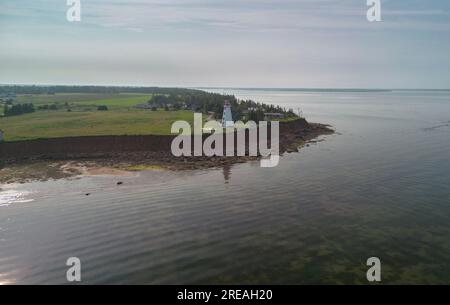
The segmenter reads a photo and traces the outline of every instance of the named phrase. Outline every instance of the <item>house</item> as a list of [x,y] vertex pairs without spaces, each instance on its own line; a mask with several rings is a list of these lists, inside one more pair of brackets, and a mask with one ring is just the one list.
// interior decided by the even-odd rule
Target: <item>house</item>
[[17,98],[15,94],[11,93],[7,93],[0,97],[0,101],[1,100],[6,103],[10,103],[15,102]]
[[269,121],[279,119],[284,119],[285,115],[281,113],[264,113],[264,119],[265,121]]
[[136,108],[141,109],[152,109],[152,107],[155,107],[153,105],[148,103],[143,103],[145,104],[139,104],[135,106]]

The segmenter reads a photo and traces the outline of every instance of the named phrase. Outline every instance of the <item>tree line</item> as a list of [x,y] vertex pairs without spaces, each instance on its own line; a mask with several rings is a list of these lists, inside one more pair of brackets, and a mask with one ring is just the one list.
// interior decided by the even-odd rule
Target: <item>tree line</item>
[[18,115],[22,114],[35,112],[35,109],[33,104],[29,103],[27,104],[16,104],[11,106],[5,105],[4,112],[4,116],[11,116]]
[[131,87],[109,86],[65,86],[61,85],[49,86],[25,85],[0,85],[0,94],[45,94],[68,93],[92,93],[103,94],[110,93],[108,94],[121,93],[132,93],[155,94],[168,94],[172,93],[179,94],[183,94],[191,92],[201,92],[200,90],[183,88],[172,88],[150,87]]
[[186,109],[204,113],[214,113],[214,117],[219,120],[222,116],[224,102],[227,100],[231,105],[232,113],[234,120],[252,120],[258,122],[264,120],[265,113],[280,113],[285,115],[285,117],[295,117],[297,116],[292,109],[287,109],[283,107],[269,104],[260,103],[250,100],[238,100],[234,95],[226,95],[201,91],[195,91],[182,94],[171,93],[162,95],[154,95],[148,102],[152,109],[161,108],[175,110]]

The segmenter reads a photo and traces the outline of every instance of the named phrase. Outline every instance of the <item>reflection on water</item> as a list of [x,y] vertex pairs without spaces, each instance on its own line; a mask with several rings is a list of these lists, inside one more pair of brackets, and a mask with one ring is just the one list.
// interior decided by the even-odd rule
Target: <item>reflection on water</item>
[[223,174],[224,180],[226,184],[229,182],[231,174],[231,169],[232,165],[228,165],[228,164],[223,166]]
[[450,153],[450,130],[446,127],[424,130],[431,127],[446,124],[450,118],[450,94],[445,92],[316,93],[272,91],[235,91],[239,96],[295,108],[301,107],[309,120],[333,124],[339,133],[325,137],[325,141],[303,148],[299,153],[285,154],[276,168],[261,168],[258,161],[234,165],[230,168],[176,172],[146,171],[138,177],[120,178],[124,185],[118,185],[115,177],[87,177],[82,179],[32,183],[13,187],[7,190],[25,194],[20,200],[35,199],[32,204],[9,203],[0,209],[0,282],[37,283],[65,283],[66,260],[73,255],[82,260],[82,278],[84,283],[234,283],[243,284],[366,283],[366,259],[373,256],[381,258],[383,283],[450,283]]

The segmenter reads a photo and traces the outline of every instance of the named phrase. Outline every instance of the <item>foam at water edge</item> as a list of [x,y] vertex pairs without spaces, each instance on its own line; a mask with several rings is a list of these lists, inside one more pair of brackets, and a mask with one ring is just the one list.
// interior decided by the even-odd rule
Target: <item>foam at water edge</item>
[[0,191],[0,207],[6,207],[13,203],[25,203],[34,201],[34,199],[26,199],[26,196],[30,194],[30,192],[24,191],[11,190],[1,191],[1,188]]

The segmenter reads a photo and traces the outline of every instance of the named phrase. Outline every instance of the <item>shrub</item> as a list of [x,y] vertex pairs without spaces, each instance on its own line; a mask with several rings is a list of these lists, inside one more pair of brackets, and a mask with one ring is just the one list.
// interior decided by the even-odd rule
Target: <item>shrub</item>
[[7,116],[11,116],[23,114],[27,113],[31,113],[35,111],[34,105],[30,103],[31,104],[18,104],[11,106],[13,107],[5,106],[4,111],[4,115]]

